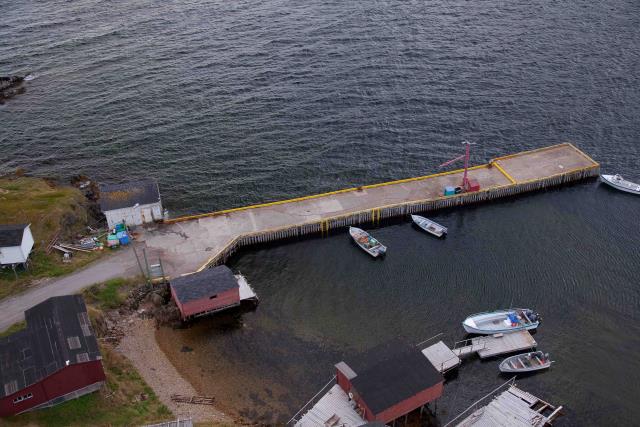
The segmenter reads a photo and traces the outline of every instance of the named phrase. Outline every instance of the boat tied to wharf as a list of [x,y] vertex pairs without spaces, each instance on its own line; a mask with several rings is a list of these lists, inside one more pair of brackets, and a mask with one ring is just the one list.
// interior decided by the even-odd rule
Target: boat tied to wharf
[[412,214],[480,203],[597,177],[600,172],[600,165],[569,142],[514,154],[495,157],[484,164],[468,166],[467,181],[477,180],[481,185],[481,189],[443,196],[443,189],[460,184],[464,177],[464,170],[455,170],[344,189],[301,197],[162,220],[156,229],[146,230],[143,237],[148,249],[157,251],[167,262],[167,274],[174,277],[224,263],[241,248],[306,236],[329,236],[332,230],[367,224],[375,227],[392,218],[407,217]]
[[358,246],[370,255],[375,258],[385,254],[387,248],[383,245],[367,232],[359,228],[355,227],[349,227],[349,232],[351,236]]
[[446,234],[447,234],[448,230],[447,228],[437,223],[422,216],[413,214],[412,213],[411,217],[414,223],[422,229],[427,232],[437,237],[441,237]]
[[468,316],[462,323],[465,331],[472,334],[488,335],[500,333],[507,333],[516,331],[536,329],[540,323],[541,317],[531,309],[517,308],[511,308],[487,312],[478,313]]
[[601,177],[601,181],[606,184],[612,187],[621,191],[630,193],[640,195],[640,185],[624,179],[620,174],[612,175],[604,175],[604,173]]
[[548,353],[546,354],[541,351],[537,351],[533,352],[525,353],[512,356],[505,359],[499,364],[499,370],[503,373],[525,373],[548,369],[554,361],[551,361]]

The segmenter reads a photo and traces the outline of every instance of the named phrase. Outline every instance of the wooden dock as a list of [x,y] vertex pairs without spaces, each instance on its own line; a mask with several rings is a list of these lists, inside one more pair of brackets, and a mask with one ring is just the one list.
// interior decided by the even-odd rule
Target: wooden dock
[[461,363],[461,359],[459,358],[459,354],[454,353],[450,348],[441,341],[438,342],[426,348],[421,351],[423,354],[440,373],[444,374],[450,370],[457,368]]
[[538,345],[528,330],[514,332],[494,334],[489,336],[482,336],[459,342],[454,346],[453,353],[459,357],[465,356],[476,352],[482,359],[534,348]]
[[492,159],[489,163],[469,168],[469,178],[477,180],[481,186],[480,191],[443,196],[444,186],[460,186],[463,171],[459,170],[342,190],[316,195],[171,219],[166,221],[154,230],[146,230],[141,237],[148,249],[162,257],[168,275],[175,276],[223,263],[241,247],[309,235],[326,236],[332,230],[358,224],[376,226],[384,219],[417,213],[487,201],[565,184],[599,175],[599,165],[585,154],[569,143],[558,145]]

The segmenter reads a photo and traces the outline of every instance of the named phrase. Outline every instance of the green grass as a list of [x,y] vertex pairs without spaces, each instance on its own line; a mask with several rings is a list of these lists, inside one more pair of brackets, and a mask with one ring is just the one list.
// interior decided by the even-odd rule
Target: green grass
[[86,289],[82,292],[86,302],[103,310],[111,309],[115,309],[121,306],[124,302],[127,296],[128,291],[137,283],[140,283],[142,279],[137,278],[131,279],[115,278],[103,283],[93,285]]
[[0,299],[22,292],[38,279],[62,276],[84,266],[100,256],[100,252],[85,253],[77,251],[69,264],[62,263],[62,254],[54,249],[49,255],[44,250],[59,229],[64,237],[84,233],[88,218],[85,198],[78,189],[68,186],[51,186],[44,179],[28,177],[0,178],[0,224],[15,223],[30,223],[35,244],[30,257],[29,270],[17,269],[17,275],[10,269],[0,270]]

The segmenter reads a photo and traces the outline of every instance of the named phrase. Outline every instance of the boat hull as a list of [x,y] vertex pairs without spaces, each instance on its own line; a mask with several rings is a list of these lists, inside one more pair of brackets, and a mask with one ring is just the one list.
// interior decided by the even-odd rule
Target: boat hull
[[520,360],[523,358],[536,356],[544,358],[543,353],[539,351],[535,352],[521,354],[510,357],[502,361],[499,365],[500,372],[505,373],[523,373],[536,372],[550,368],[552,362],[547,359],[541,364],[537,364],[534,366],[527,366]]
[[418,215],[410,215],[414,223],[423,230],[439,238],[444,236],[448,232],[447,228],[433,221]]
[[[350,227],[349,232],[354,242],[359,247],[364,251],[371,256],[375,258],[382,256],[386,253],[386,246],[383,245],[375,239],[368,233],[361,229],[354,227]],[[365,236],[367,240],[367,244],[360,242]],[[372,239],[376,244],[373,246],[368,246]]]
[[[503,333],[507,333],[525,330],[536,330],[540,323],[540,318],[538,314],[529,309],[516,308],[499,310],[491,312],[478,313],[467,317],[462,323],[462,325],[466,332],[471,334],[488,335]],[[510,320],[513,315],[518,321]],[[528,315],[524,315],[525,311]]]
[[[632,194],[640,195],[640,185],[634,184],[629,182],[632,187],[623,185],[617,183],[614,175],[601,175],[601,181],[609,186],[618,190]],[[633,186],[635,185],[635,189]]]

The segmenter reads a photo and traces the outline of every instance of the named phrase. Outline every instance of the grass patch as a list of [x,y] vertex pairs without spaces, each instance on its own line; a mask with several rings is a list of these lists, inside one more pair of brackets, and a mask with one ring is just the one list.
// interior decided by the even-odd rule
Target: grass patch
[[100,391],[50,408],[3,419],[7,426],[36,426],[51,427],[74,426],[127,426],[158,422],[171,419],[173,416],[166,406],[161,403],[151,389],[140,376],[128,360],[107,345],[102,345],[101,350],[103,358],[103,364],[107,378],[107,383]]
[[100,308],[104,310],[115,309],[121,306],[124,302],[130,289],[144,279],[139,278],[131,279],[115,278],[103,283],[93,285],[85,289],[82,293],[86,303]]
[[0,338],[5,337],[26,328],[26,321],[22,321],[14,324],[8,328],[4,331],[0,332]]
[[15,223],[30,223],[34,241],[34,247],[30,257],[29,270],[17,269],[17,275],[10,269],[0,269],[0,299],[22,292],[39,279],[64,275],[84,266],[99,257],[102,253],[97,251],[89,253],[76,252],[69,264],[62,263],[62,254],[54,249],[48,256],[44,250],[56,233],[61,230],[62,235],[69,237],[85,233],[88,219],[85,196],[77,189],[70,186],[51,186],[44,179],[30,177],[0,178],[0,224]]

